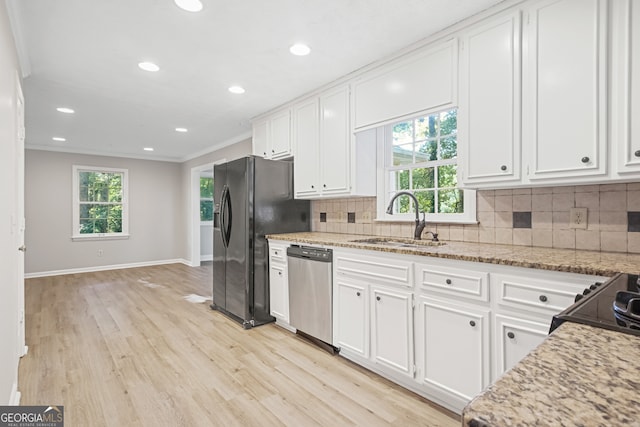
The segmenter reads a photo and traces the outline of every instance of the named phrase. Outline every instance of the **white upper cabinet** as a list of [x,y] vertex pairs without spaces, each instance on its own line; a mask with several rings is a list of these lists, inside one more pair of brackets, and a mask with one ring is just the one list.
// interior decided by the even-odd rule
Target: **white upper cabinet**
[[253,136],[252,140],[253,150],[253,154],[257,156],[263,157],[267,158],[267,146],[268,134],[269,130],[268,125],[269,125],[268,120],[262,120],[253,123]]
[[457,92],[457,40],[454,39],[409,55],[354,79],[354,128],[358,130],[422,111],[442,109],[455,105]]
[[366,137],[356,138],[351,129],[350,89],[347,84],[330,89],[304,101],[293,107],[293,142],[296,154],[294,166],[294,175],[295,197],[306,199],[326,197],[375,196],[376,139]]
[[569,178],[603,176],[607,170],[607,0],[548,0],[535,3],[524,13],[525,27],[523,34],[523,146],[531,150],[529,155],[528,178],[532,181],[544,180],[548,183],[557,182],[574,182]]
[[293,115],[294,127],[293,138],[296,145],[296,156],[294,166],[294,179],[296,196],[301,198],[319,196],[321,192],[319,183],[320,179],[319,175],[320,171],[319,154],[320,149],[319,140],[319,103],[318,99],[314,97],[293,107]]
[[253,123],[253,155],[275,160],[287,158],[292,156],[291,130],[291,109],[285,109]]
[[459,170],[463,184],[471,186],[477,183],[491,183],[516,181],[520,180],[520,117],[521,53],[520,44],[521,20],[519,11],[484,22],[462,35],[460,46],[460,99],[458,115],[459,125],[459,149],[462,166]]
[[612,67],[613,71],[612,82],[612,147],[615,151],[614,166],[617,173],[621,174],[621,178],[630,178],[627,173],[640,172],[640,122],[637,118],[640,111],[640,4],[634,0],[620,0],[613,3],[613,38]]
[[351,141],[352,135],[350,131],[349,86],[344,86],[320,95],[320,182],[323,194],[345,194],[349,192],[350,182]]

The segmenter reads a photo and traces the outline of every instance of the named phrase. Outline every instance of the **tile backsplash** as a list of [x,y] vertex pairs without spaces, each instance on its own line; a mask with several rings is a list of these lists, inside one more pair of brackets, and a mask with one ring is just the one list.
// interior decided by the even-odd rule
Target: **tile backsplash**
[[[618,252],[640,253],[640,183],[616,184],[477,191],[477,224],[468,225],[428,224],[425,230],[436,230],[442,240],[505,244]],[[376,197],[312,201],[314,231],[404,237],[413,237],[414,224],[405,222],[376,222]],[[586,228],[570,228],[570,212],[572,208],[587,208]]]

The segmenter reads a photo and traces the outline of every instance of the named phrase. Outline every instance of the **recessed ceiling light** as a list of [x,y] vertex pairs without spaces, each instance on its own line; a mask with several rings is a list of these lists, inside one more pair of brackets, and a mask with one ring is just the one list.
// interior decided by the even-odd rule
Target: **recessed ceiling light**
[[71,114],[75,113],[76,112],[72,109],[67,107],[59,107],[55,109],[57,110],[57,111],[62,113]]
[[151,72],[156,72],[160,70],[159,66],[151,62],[140,62],[138,65],[140,69]]
[[241,94],[245,93],[245,89],[239,86],[232,86],[228,88],[229,92],[236,94]]
[[65,142],[66,140],[66,138],[60,137],[53,137],[52,140],[59,142]]
[[203,6],[202,2],[199,0],[174,0],[175,4],[182,9],[186,11],[193,12],[198,12],[202,10]]
[[150,147],[146,147],[145,146],[144,151],[154,151],[154,148]]
[[188,132],[188,129],[180,127],[175,128],[175,131],[178,132],[184,133]]
[[292,45],[289,50],[294,55],[300,56],[304,56],[309,54],[311,50],[307,45],[299,43]]

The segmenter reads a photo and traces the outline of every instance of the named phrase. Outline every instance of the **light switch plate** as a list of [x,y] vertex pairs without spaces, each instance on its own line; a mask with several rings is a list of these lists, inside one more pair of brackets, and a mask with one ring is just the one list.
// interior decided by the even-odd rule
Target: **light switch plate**
[[587,208],[570,208],[569,228],[576,229],[587,229]]

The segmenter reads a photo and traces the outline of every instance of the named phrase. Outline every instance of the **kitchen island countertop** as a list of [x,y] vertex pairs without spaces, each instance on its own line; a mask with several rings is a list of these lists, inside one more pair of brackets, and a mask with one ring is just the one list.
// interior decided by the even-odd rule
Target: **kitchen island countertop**
[[640,269],[640,254],[635,254],[535,247],[448,241],[443,246],[405,247],[392,247],[374,243],[361,242],[368,239],[380,239],[382,236],[376,236],[315,232],[300,232],[295,233],[267,235],[267,239],[286,241],[297,243],[350,248],[443,258],[487,263],[591,275],[612,276],[619,272],[637,274]]
[[476,427],[497,426],[640,426],[640,401],[637,397],[637,392],[640,387],[640,337],[579,324],[567,322],[562,325],[524,359],[468,404],[463,413],[463,426]]

